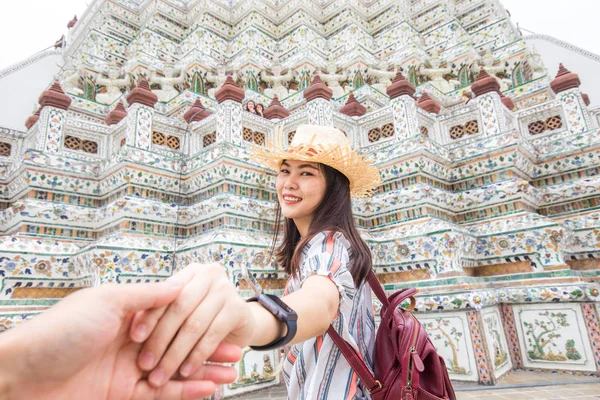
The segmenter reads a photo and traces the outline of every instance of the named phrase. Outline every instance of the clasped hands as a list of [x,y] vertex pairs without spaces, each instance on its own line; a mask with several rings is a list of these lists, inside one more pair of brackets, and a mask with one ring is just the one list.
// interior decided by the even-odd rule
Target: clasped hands
[[33,319],[0,335],[0,399],[167,399],[196,399],[211,395],[219,384],[231,383],[237,378],[234,367],[219,364],[238,362],[241,357],[241,349],[249,344],[253,336],[255,322],[247,304],[241,297],[221,266],[192,264],[164,282],[150,284],[108,285],[76,292]]

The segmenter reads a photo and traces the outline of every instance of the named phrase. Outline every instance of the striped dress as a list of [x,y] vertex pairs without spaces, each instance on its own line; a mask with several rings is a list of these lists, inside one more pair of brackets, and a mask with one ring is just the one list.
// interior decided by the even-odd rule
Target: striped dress
[[[286,289],[286,294],[292,293],[300,289],[304,280],[315,274],[329,277],[338,288],[340,296],[340,304],[337,315],[332,324],[339,334],[357,350],[367,365],[372,368],[372,359],[375,330],[373,315],[371,292],[369,287],[366,283],[356,290],[349,270],[353,262],[351,245],[341,232],[333,233],[320,232],[303,249],[299,276],[289,279]],[[357,400],[370,399],[355,373],[329,336],[325,334],[293,346],[284,362],[283,369],[289,400]]]

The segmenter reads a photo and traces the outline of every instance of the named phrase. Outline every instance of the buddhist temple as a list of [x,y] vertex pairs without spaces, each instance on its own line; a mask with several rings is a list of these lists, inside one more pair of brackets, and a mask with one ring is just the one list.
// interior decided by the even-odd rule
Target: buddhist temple
[[[499,0],[276,1],[272,0],[91,0],[88,9],[78,18],[66,13],[64,42],[0,72],[0,331],[19,325],[77,289],[107,284],[161,281],[191,262],[223,264],[245,297],[252,293],[240,274],[244,265],[270,293],[282,294],[288,277],[272,260],[269,253],[275,221],[275,174],[250,159],[252,147],[275,141],[290,143],[298,126],[306,123],[338,127],[379,168],[383,182],[371,197],[353,200],[357,226],[372,251],[375,272],[389,293],[407,287],[419,288],[416,313],[446,363],[452,379],[490,385],[514,369],[541,370],[597,376],[600,371],[599,313],[600,291],[600,85],[597,80],[600,57],[548,36],[522,36]],[[221,388],[220,399],[278,384],[279,353],[245,350],[237,382]],[[247,101],[264,105],[265,117],[246,111]]]

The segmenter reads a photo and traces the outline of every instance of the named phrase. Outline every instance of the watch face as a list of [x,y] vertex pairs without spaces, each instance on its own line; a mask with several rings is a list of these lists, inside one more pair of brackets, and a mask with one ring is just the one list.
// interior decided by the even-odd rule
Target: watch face
[[289,313],[295,313],[295,311],[293,310],[285,303],[279,298],[278,297],[274,297],[272,298],[271,298],[276,304],[286,312]]
[[276,317],[281,320],[296,320],[297,316],[296,312],[292,309],[278,297],[273,295],[264,295],[259,296],[259,302],[266,308]]

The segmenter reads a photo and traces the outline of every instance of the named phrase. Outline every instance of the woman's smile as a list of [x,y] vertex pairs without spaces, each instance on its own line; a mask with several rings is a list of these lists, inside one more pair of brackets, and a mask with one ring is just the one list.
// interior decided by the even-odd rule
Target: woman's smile
[[299,203],[302,199],[302,198],[295,196],[291,195],[283,194],[282,198],[283,196],[284,203],[289,204],[295,204]]

